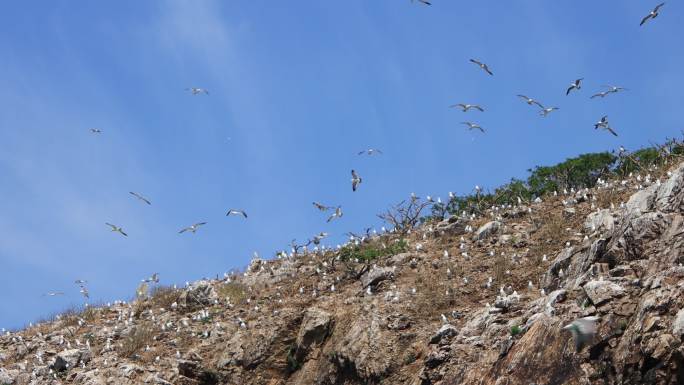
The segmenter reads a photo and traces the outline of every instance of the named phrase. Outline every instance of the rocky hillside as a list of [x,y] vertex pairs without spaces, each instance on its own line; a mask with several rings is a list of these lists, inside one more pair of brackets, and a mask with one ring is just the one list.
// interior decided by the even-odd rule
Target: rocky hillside
[[[245,273],[218,280],[197,281],[182,289],[160,287],[130,303],[123,302],[69,312],[19,331],[0,336],[0,385],[52,384],[117,385],[158,384],[192,385],[227,384],[527,384],[684,384],[684,266],[684,164],[668,169],[651,169],[623,180],[600,181],[595,188],[555,194],[515,206],[493,207],[480,216],[455,216],[438,223],[427,223],[404,233],[369,234],[337,250],[312,251],[268,261],[254,260]],[[597,334],[578,353],[571,334],[562,327],[580,317],[599,316]]]

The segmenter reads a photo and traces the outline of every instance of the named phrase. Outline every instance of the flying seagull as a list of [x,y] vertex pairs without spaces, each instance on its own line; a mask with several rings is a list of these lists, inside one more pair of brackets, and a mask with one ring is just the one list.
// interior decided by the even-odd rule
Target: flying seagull
[[198,230],[199,226],[205,225],[207,223],[205,222],[200,222],[194,224],[179,231],[179,234],[188,231],[192,231],[190,232],[194,233]]
[[563,327],[564,330],[569,330],[572,334],[575,340],[575,346],[577,353],[587,344],[591,342],[595,335],[597,330],[596,322],[600,318],[593,316],[578,319]]
[[49,292],[42,295],[44,296],[48,296],[52,297],[61,295],[65,295],[64,294],[63,292]]
[[245,218],[247,218],[247,215],[245,211],[244,210],[234,209],[230,209],[226,214],[226,216],[235,215],[240,215],[244,217]]
[[573,89],[580,90],[581,88],[581,82],[583,79],[584,78],[580,78],[571,83],[570,86],[566,92],[566,97]]
[[73,283],[80,285],[86,284],[88,281],[86,280],[78,279]]
[[488,64],[486,64],[474,59],[470,59],[469,61],[479,66],[482,70],[486,71],[489,75],[493,75],[493,74],[487,65]]
[[600,128],[604,129],[608,131],[613,135],[617,137],[618,136],[616,132],[609,126],[609,122],[608,121],[607,116],[603,116],[598,122],[594,124],[595,128],[596,129]]
[[356,191],[358,186],[362,181],[362,178],[357,174],[355,170],[352,169],[351,171],[352,179],[351,178],[352,187],[353,191]]
[[544,116],[545,117],[551,112],[560,109],[557,107],[547,107],[549,108],[544,108],[540,111],[540,115]]
[[608,85],[603,85],[603,87],[607,87],[609,90],[606,92],[612,93],[616,93],[620,91],[627,90],[626,88],[618,86]]
[[91,133],[98,134],[102,133],[101,129],[95,128],[91,128],[90,131]]
[[[432,4],[429,1],[425,0],[417,0],[418,2],[428,6]],[[410,1],[413,3],[414,1],[415,0]]]
[[137,198],[137,199],[142,201],[148,204],[149,205],[151,205],[151,202],[143,196],[137,193],[133,192],[128,192],[132,195]]
[[646,16],[641,20],[640,25],[641,26],[647,21],[650,19],[652,19],[656,18],[659,14],[659,10],[665,3],[663,2],[658,5]]
[[209,95],[209,91],[207,89],[194,87],[184,89],[187,91],[189,91],[193,94],[192,95],[204,94]]
[[112,230],[110,231],[114,232],[118,232],[123,235],[126,236],[128,235],[123,231],[121,227],[108,223],[104,223],[109,226],[110,226]]
[[469,130],[477,129],[484,133],[485,131],[481,126],[475,123],[469,122],[461,122],[461,124],[467,125]]
[[318,202],[313,202],[313,205],[319,210],[324,212],[325,211],[332,209],[332,207],[326,206]]
[[606,96],[612,92],[610,91],[602,91],[595,94],[590,97],[592,99],[598,97],[604,98]]
[[313,239],[308,242],[307,245],[313,243],[316,245],[319,245],[321,240],[328,236],[328,233],[322,232],[317,235],[314,236]]
[[89,293],[86,287],[84,286],[80,286],[80,288],[81,288],[79,292],[86,298],[89,298]]
[[145,279],[141,281],[147,283],[150,282],[157,283],[159,282],[159,278],[158,273],[154,273],[152,276],[146,279]]
[[475,104],[468,104],[460,103],[453,105],[449,106],[450,108],[459,107],[460,107],[463,112],[467,112],[471,109],[476,109],[484,113],[484,109],[480,106]]
[[336,218],[338,219],[342,217],[343,215],[343,213],[341,209],[341,206],[338,206],[335,211],[327,220],[327,222],[329,222]]
[[377,149],[370,148],[370,149],[360,151],[359,153],[358,151],[358,155],[362,155],[365,154],[370,155],[379,154],[383,154],[383,152],[381,150]]
[[518,94],[517,96],[525,100],[528,105],[533,105],[535,104],[541,108],[544,109],[544,106],[540,103],[532,98],[522,95]]

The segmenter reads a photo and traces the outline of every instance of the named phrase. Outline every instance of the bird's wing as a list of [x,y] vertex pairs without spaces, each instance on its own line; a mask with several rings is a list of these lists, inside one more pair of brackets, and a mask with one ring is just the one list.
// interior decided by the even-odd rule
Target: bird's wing
[[539,102],[535,100],[534,102],[533,100],[533,104],[535,104],[539,106],[540,108],[544,109],[545,107]]
[[104,223],[109,226],[113,229],[114,229],[118,228],[114,225],[110,223]]
[[382,154],[384,153],[380,150],[379,149],[375,149],[375,153],[376,151],[378,154]]
[[125,236],[129,236],[122,230],[119,230],[120,233]]
[[487,65],[485,63],[484,68],[484,69],[488,74],[493,75],[493,72],[489,69]]
[[180,234],[185,232],[189,230],[189,228],[185,228],[181,230],[180,229],[179,234]]
[[663,3],[660,4],[655,7],[654,12],[658,12],[658,11],[661,7],[665,5],[664,1]]
[[566,96],[569,95],[569,92],[576,87],[573,85],[569,87],[566,92]]
[[517,96],[526,100],[526,101],[530,99],[526,96],[521,94],[518,94]]
[[201,223],[196,223],[195,226],[199,226],[204,225],[208,222],[199,222]]
[[478,129],[483,133],[485,133],[485,131],[482,127],[478,126],[477,125],[477,129]]
[[484,112],[484,110],[481,106],[477,105],[473,105],[472,108],[474,108],[482,112]]
[[363,151],[358,152],[358,155],[362,155],[367,152],[365,151],[367,150],[361,150]]
[[329,223],[336,215],[337,214],[333,214],[330,216],[329,217],[326,222]]
[[351,172],[353,178],[357,179],[358,177],[358,176],[355,170],[352,169]]
[[606,127],[607,130],[612,134],[617,137],[619,135],[610,127]]
[[356,180],[355,179],[352,183],[352,190],[355,191],[356,191],[357,187],[358,182],[357,184]]
[[478,65],[482,65],[482,63],[474,59],[469,59],[469,61]]
[[652,16],[650,13],[642,19],[640,23],[640,26],[642,26],[646,21],[652,17]]

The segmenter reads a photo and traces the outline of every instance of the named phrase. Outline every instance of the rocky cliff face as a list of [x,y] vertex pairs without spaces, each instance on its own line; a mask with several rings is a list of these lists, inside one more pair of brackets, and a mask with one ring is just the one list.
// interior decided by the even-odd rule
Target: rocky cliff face
[[[221,280],[198,281],[182,289],[158,289],[150,298],[89,309],[0,336],[0,384],[120,384],[413,384],[684,384],[684,266],[684,164],[671,170],[650,170],[652,175],[636,175],[626,180],[602,182],[595,189],[575,191],[514,207],[494,207],[477,218],[453,217],[440,223],[424,225],[408,234],[388,233],[358,240],[354,250],[399,250],[391,255],[380,252],[368,264],[351,253],[329,250],[270,261],[254,260],[245,274]],[[571,334],[561,328],[574,319],[591,315],[599,317],[598,330],[591,342],[577,353]]]

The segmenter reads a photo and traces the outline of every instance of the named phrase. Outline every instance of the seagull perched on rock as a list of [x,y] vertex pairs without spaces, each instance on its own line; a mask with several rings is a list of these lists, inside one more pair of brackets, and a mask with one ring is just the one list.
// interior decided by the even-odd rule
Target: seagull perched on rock
[[313,205],[319,210],[325,212],[323,211],[327,211],[333,208],[333,207],[326,206],[322,204],[317,202],[313,202]]
[[583,79],[584,78],[580,78],[571,83],[570,86],[566,92],[566,97],[573,89],[580,90],[581,88],[581,82]]
[[595,316],[591,316],[578,319],[563,327],[564,330],[569,330],[572,334],[575,340],[575,346],[577,353],[581,350],[583,346],[591,342],[595,335],[597,330],[596,322],[600,319]]
[[248,217],[245,211],[240,209],[229,209],[227,213],[226,212],[226,216],[235,215],[244,216],[242,217],[247,218]]
[[327,222],[329,222],[336,218],[338,219],[342,217],[343,215],[343,213],[341,209],[341,206],[338,206],[335,210],[335,211],[327,220]]
[[544,108],[540,111],[540,115],[544,116],[545,117],[550,113],[554,111],[560,109],[557,107],[547,107],[549,108]]
[[195,233],[198,229],[201,226],[206,224],[208,222],[198,222],[200,223],[196,223],[179,231],[179,234],[188,231]]
[[352,187],[353,191],[356,191],[358,186],[362,181],[362,178],[357,174],[355,170],[352,169],[351,171],[352,179],[351,178]]
[[477,129],[481,131],[483,133],[485,133],[485,130],[479,125],[475,123],[469,122],[461,122],[461,124],[466,125],[467,125],[469,130]]
[[195,87],[185,88],[186,91],[190,91],[192,94],[193,95],[204,94],[209,95],[209,91],[207,89]]
[[138,200],[143,201],[143,202],[149,204],[147,205],[151,205],[151,202],[143,196],[135,192],[128,192],[132,195],[138,199]]
[[535,104],[541,108],[544,109],[544,106],[540,103],[534,99],[526,96],[524,95],[518,94],[517,96],[525,100],[528,105],[533,105]]
[[487,65],[488,64],[486,64],[474,59],[470,59],[469,61],[479,66],[479,67],[490,75],[494,75],[493,74]]
[[484,110],[481,106],[474,104],[469,104],[459,103],[454,105],[448,106],[451,108],[459,107],[462,111],[462,112],[466,112],[470,110],[471,109],[475,109],[484,112]]
[[127,236],[127,234],[123,231],[121,227],[115,225],[110,223],[105,223],[106,225],[110,226],[112,230],[110,231],[114,232],[118,232],[124,236]]
[[650,19],[652,19],[656,18],[659,14],[659,10],[665,3],[663,2],[658,5],[646,16],[641,20],[640,25],[641,26],[645,23]]
[[381,150],[377,149],[370,148],[370,149],[360,151],[359,153],[358,151],[358,155],[362,155],[365,154],[370,155],[379,154],[383,154],[383,152]]

